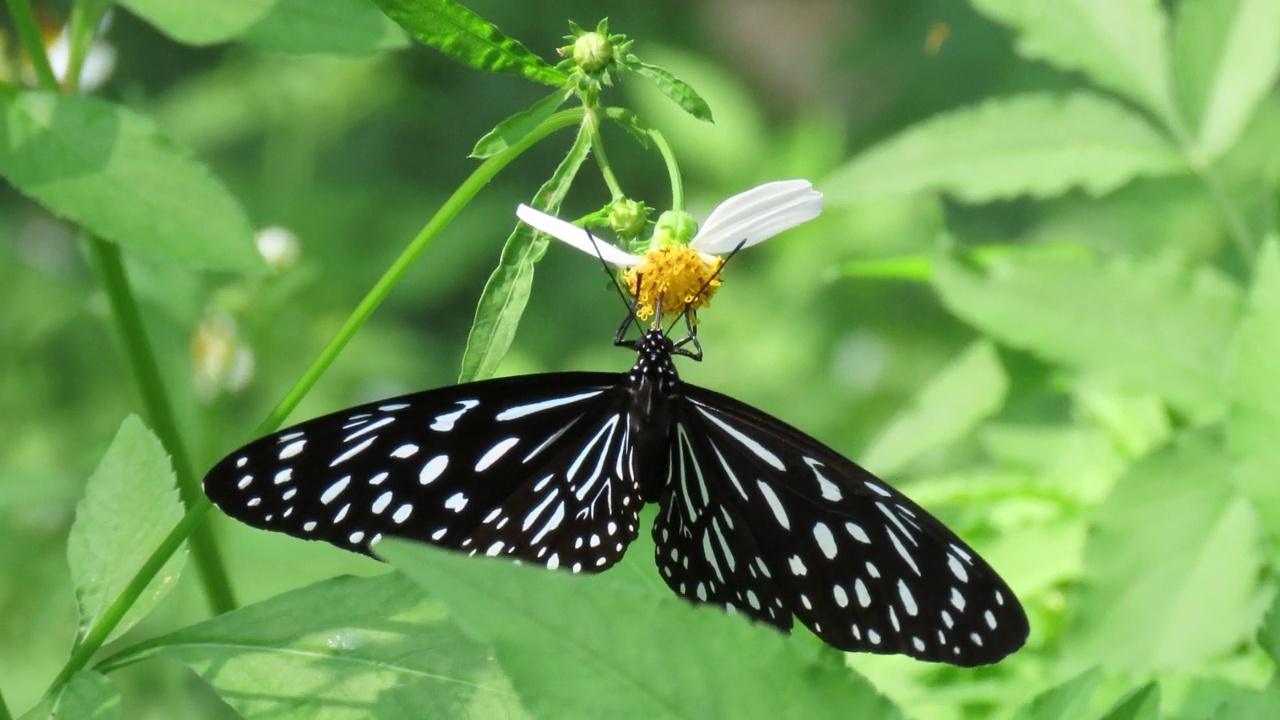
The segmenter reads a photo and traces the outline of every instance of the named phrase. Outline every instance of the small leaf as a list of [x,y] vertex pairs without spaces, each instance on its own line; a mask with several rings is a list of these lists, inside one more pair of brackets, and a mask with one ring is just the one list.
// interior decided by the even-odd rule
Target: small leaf
[[989,100],[978,105],[934,116],[860,154],[822,183],[831,202],[851,203],[884,196],[940,190],[966,202],[983,202],[1019,196],[1053,197],[1077,186],[1094,195],[1105,195],[1137,177],[1166,175],[1186,171],[1184,160],[1168,140],[1139,116],[1115,102],[1094,94],[1078,92],[1063,96],[1039,94]]
[[693,87],[662,68],[634,60],[625,63],[625,67],[652,82],[662,93],[675,102],[689,114],[695,118],[709,123],[714,122],[709,104],[696,92]]
[[52,717],[62,720],[115,720],[121,716],[121,694],[114,682],[98,672],[81,671],[73,675],[58,698]]
[[536,103],[528,109],[518,112],[501,122],[477,142],[471,154],[472,157],[484,159],[497,154],[517,143],[542,122],[551,116],[571,95],[571,90],[561,88]]
[[1229,364],[1227,389],[1231,405],[1227,425],[1228,446],[1235,461],[1234,481],[1253,503],[1265,528],[1269,529],[1273,546],[1280,546],[1280,486],[1275,472],[1280,465],[1280,444],[1276,440],[1280,435],[1280,389],[1275,380],[1276,357],[1280,357],[1280,239],[1273,234],[1262,245],[1255,270],[1254,283],[1233,347],[1234,351]]
[[[458,383],[463,383],[491,377],[509,348],[531,291],[535,264],[545,254],[548,241],[525,223],[517,223],[516,228],[506,241],[498,266],[490,276],[482,293],[464,354]],[[578,171],[590,152],[590,138],[584,127],[579,133],[572,148],[553,174],[534,196],[531,206],[552,215],[558,210]]]
[[1273,662],[1280,666],[1280,594],[1274,600],[1259,631],[1257,639],[1258,644]]
[[1009,26],[1018,33],[1018,50],[1025,56],[1046,61],[1063,69],[1082,71],[1100,85],[1138,102],[1159,116],[1171,119],[1175,114],[1167,37],[1167,20],[1157,0],[972,0],[976,9]]
[[491,658],[491,649],[468,639],[444,617],[438,604],[426,599],[414,585],[395,573],[369,578],[340,577],[283,594],[129,648],[101,663],[106,668],[119,667],[156,654],[187,664],[244,718],[325,718],[331,720],[375,718],[526,717]]
[[664,590],[655,592],[608,575],[588,576],[513,565],[503,560],[476,558],[400,541],[388,541],[379,550],[407,576],[442,600],[458,623],[470,633],[491,643],[512,684],[534,716],[561,719],[615,717],[652,718],[824,718],[896,718],[899,712],[872,687],[826,653],[812,653],[769,628],[709,607],[694,607]]
[[1245,498],[1227,480],[1231,466],[1219,441],[1208,432],[1186,434],[1164,449],[1132,466],[1096,511],[1087,540],[1079,601],[1064,637],[1065,652],[1078,661],[1102,664],[1111,671],[1141,673],[1191,669],[1239,644],[1258,624],[1257,594],[1263,566],[1257,519]]
[[624,108],[613,108],[607,117],[630,134],[642,148],[648,149],[651,145],[650,129],[636,114]]
[[361,55],[408,46],[408,40],[404,33],[365,0],[218,0],[214,2],[175,2],[171,0],[121,0],[121,4],[169,37],[181,43],[200,46],[233,41],[239,41],[263,51],[276,53]]
[[1003,404],[1008,387],[1008,380],[992,343],[980,341],[971,345],[928,382],[913,401],[911,407],[899,413],[873,441],[863,456],[863,464],[884,476],[894,476],[926,452],[948,446],[967,435],[982,421],[998,411]]
[[437,49],[457,61],[480,70],[515,74],[540,83],[556,86],[564,85],[569,78],[564,72],[548,64],[518,41],[507,37],[495,26],[465,7],[450,0],[374,0],[385,14],[422,42]]
[[1198,421],[1219,419],[1225,411],[1223,365],[1240,310],[1239,290],[1225,275],[1212,268],[1186,268],[1174,257],[1138,261],[1122,259],[1108,263],[1058,252],[1046,253],[1029,252],[990,259],[973,269],[944,254],[935,264],[934,284],[949,310],[1000,341],[1056,363],[1118,383],[1123,390],[1156,394]]
[[1038,695],[1015,716],[1020,720],[1073,720],[1087,715],[1086,711],[1100,679],[1100,673],[1097,668],[1093,668],[1062,684]]
[[263,272],[265,268],[254,242],[252,231],[241,207],[208,169],[166,138],[150,120],[121,106],[89,98],[0,89],[0,173],[23,193],[42,203],[51,211],[84,226],[87,230],[121,246],[198,268]]
[[1150,682],[1127,696],[1110,711],[1102,720],[1157,720],[1160,716],[1160,689],[1158,683]]
[[1178,19],[1174,41],[1175,77],[1183,107],[1197,133],[1197,153],[1205,160],[1217,158],[1235,143],[1260,102],[1274,87],[1280,68],[1280,4],[1272,0],[1185,0],[1178,5]]
[[[85,496],[76,507],[76,517],[68,539],[68,558],[80,610],[79,641],[100,618],[102,614],[124,589],[154,550],[181,519],[183,514],[169,460],[160,442],[136,416],[130,416],[124,421],[102,460],[86,485]],[[120,635],[145,616],[174,586],[185,559],[185,552],[178,552],[164,567],[114,630],[110,639]]]

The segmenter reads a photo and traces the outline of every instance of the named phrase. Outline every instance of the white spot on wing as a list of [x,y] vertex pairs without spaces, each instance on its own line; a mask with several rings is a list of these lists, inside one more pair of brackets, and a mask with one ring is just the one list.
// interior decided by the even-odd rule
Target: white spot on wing
[[513,437],[509,437],[500,441],[488,450],[484,454],[477,462],[475,466],[475,472],[482,472],[487,469],[500,459],[505,453],[518,443],[518,438]]
[[345,476],[332,484],[325,490],[320,499],[323,504],[329,504],[341,494],[347,487],[350,481],[350,476]]
[[785,464],[774,454],[768,450],[755,440],[729,425],[707,409],[701,406],[695,406],[702,414],[770,466],[779,471],[785,471]]
[[418,452],[419,448],[416,444],[410,443],[406,443],[392,450],[391,456],[401,459],[406,459],[412,456]]
[[790,529],[789,518],[779,499],[771,487],[770,487],[762,480],[758,480],[757,483],[760,490],[774,514],[779,524],[785,529]]
[[440,432],[447,432],[452,430],[457,421],[466,411],[479,405],[478,401],[469,399],[459,401],[455,404],[461,405],[462,407],[454,411],[442,414],[436,417],[434,421],[429,427],[433,430]]
[[429,484],[438,478],[448,466],[448,455],[438,455],[428,460],[425,464],[419,476],[419,484],[424,485]]
[[838,549],[831,531],[825,523],[817,522],[813,529],[813,534],[823,554],[829,559],[835,559]]
[[513,407],[498,413],[495,417],[499,422],[516,419],[545,410],[569,404],[599,395],[604,390],[591,391]]
[[357,445],[349,449],[335,459],[330,463],[330,467],[334,467],[359,453],[365,449],[376,440],[376,437],[371,437],[366,439]]
[[404,503],[395,512],[392,517],[392,520],[397,524],[401,524],[407,520],[412,513],[413,507],[411,503]]
[[299,439],[285,446],[280,452],[278,457],[281,460],[289,459],[299,454],[303,449],[306,443],[306,439]]
[[444,507],[447,509],[453,510],[455,512],[461,512],[465,507],[468,501],[468,499],[463,492],[456,492],[445,500]]

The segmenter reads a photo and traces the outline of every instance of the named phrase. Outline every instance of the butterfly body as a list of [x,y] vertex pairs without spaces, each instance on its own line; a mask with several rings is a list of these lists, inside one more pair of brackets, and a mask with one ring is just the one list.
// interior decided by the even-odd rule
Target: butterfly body
[[680,381],[672,356],[700,357],[655,328],[634,341],[616,342],[637,351],[637,362],[627,374],[572,372],[494,379],[388,399],[317,418],[250,443],[219,462],[205,478],[205,491],[223,511],[251,525],[366,553],[383,536],[405,537],[476,554],[508,557],[574,572],[598,572],[616,564],[639,531],[639,510],[646,502],[659,504],[653,535],[658,571],[673,591],[694,602],[718,604],[788,631],[795,616],[826,642],[844,650],[907,654],[921,659],[967,665],[993,663],[1024,644],[1028,622],[1012,591],[980,557],[931,515],[864,469],[798,430],[737,400]]

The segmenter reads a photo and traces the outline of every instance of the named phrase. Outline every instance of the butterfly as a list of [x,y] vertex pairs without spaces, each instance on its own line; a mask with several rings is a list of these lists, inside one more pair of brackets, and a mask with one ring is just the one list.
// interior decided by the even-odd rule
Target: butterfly
[[219,461],[204,478],[204,491],[219,508],[243,523],[368,554],[383,536],[407,538],[478,555],[501,556],[573,572],[600,572],[617,563],[638,534],[642,505],[658,503],[652,532],[659,574],[673,591],[692,602],[718,605],[789,632],[795,618],[828,644],[845,651],[904,654],[918,659],[967,666],[995,663],[1024,645],[1029,627],[1024,610],[1006,583],[983,559],[932,515],[868,471],[785,422],[725,395],[680,381],[673,357],[703,358],[695,326],[677,342],[658,324],[635,339],[626,339],[635,309],[615,334],[614,343],[638,353],[628,373],[560,372],[486,380],[394,397],[319,417],[253,441]]

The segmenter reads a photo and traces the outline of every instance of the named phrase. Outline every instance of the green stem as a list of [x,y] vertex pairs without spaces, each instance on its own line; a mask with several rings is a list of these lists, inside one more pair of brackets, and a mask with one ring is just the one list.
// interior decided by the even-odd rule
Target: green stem
[[517,143],[506,150],[487,159],[446,201],[367,294],[298,382],[281,400],[255,432],[255,436],[264,435],[279,427],[313,386],[422,253],[437,236],[499,171],[530,147],[551,133],[578,124],[584,116],[583,108],[573,108],[552,115]]
[[31,6],[29,0],[8,0],[10,13],[22,44],[35,69],[38,84],[42,89],[57,90],[58,82],[50,64],[44,45],[40,30]]
[[[114,319],[123,342],[124,350],[150,424],[172,457],[180,496],[188,510],[195,507],[203,498],[190,456],[182,439],[139,308],[128,283],[118,246],[86,233],[91,257],[107,295]],[[235,608],[235,603],[226,570],[210,526],[201,526],[191,538],[191,551],[205,595],[214,613],[220,614]]]
[[662,133],[655,129],[649,129],[648,133],[662,156],[668,170],[669,178],[672,190],[672,204],[671,209],[675,211],[683,211],[683,188],[681,176],[675,155]]
[[583,122],[583,129],[587,134],[603,178],[610,191],[612,200],[616,201],[626,198],[608,160],[601,135],[599,130],[600,124],[598,117],[594,112],[590,112],[585,115]]
[[76,94],[79,90],[79,81],[84,65],[94,41],[102,16],[113,3],[113,0],[76,0],[67,24],[67,32],[69,43],[67,70],[63,84],[64,91],[68,94]]

